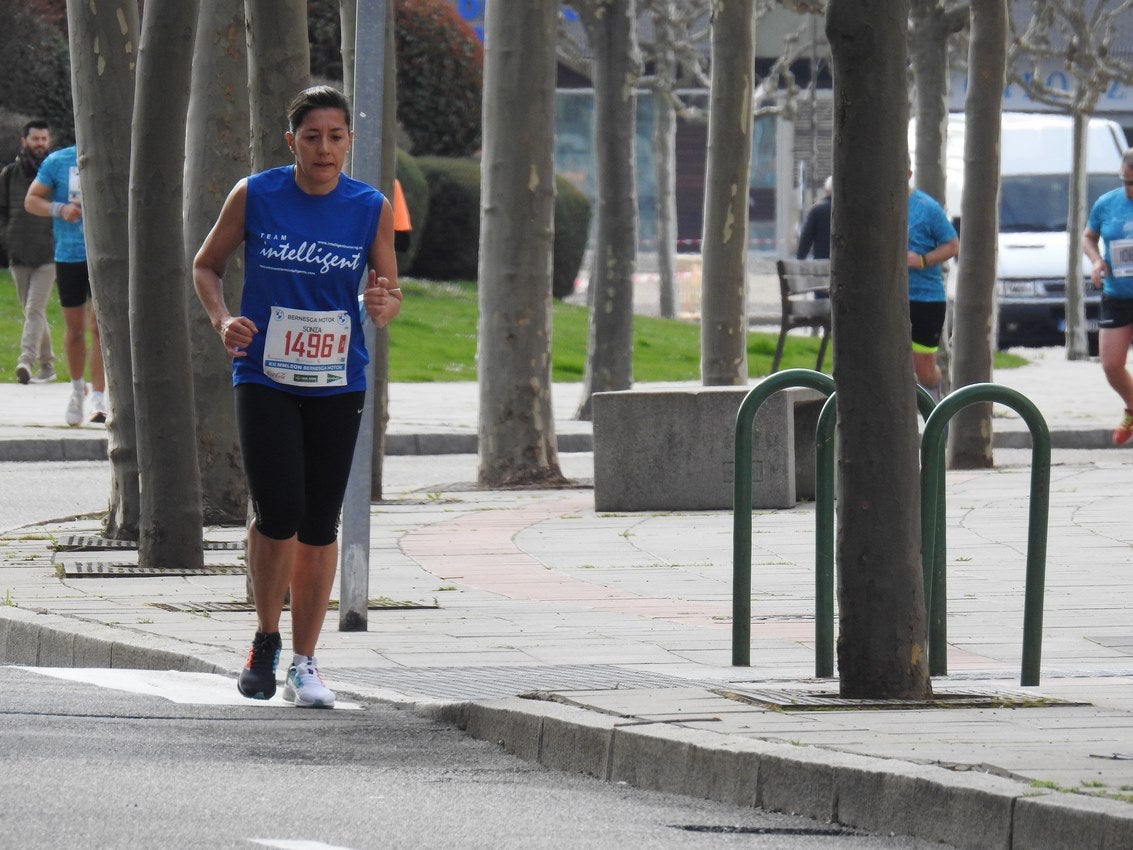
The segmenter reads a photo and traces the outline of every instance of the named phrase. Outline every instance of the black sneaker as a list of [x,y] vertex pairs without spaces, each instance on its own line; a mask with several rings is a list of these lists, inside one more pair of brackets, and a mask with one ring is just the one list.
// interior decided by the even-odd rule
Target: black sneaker
[[275,694],[277,685],[275,673],[282,646],[281,636],[278,632],[268,633],[256,632],[252,645],[249,651],[245,665],[238,678],[238,690],[243,696],[254,699],[269,700]]

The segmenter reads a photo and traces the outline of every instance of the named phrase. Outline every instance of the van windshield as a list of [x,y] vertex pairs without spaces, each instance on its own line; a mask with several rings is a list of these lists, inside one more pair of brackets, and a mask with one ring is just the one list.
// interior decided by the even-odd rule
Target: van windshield
[[[1057,232],[1066,230],[1069,200],[1069,179],[1067,175],[1013,175],[1001,177],[1000,200],[1000,232]],[[1088,203],[1083,215],[1087,216],[1090,208],[1100,195],[1119,186],[1116,175],[1102,174],[1091,174],[1088,178]]]

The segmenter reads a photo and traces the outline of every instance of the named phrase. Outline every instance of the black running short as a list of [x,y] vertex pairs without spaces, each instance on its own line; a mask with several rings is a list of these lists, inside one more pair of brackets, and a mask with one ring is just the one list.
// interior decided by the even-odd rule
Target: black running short
[[80,307],[84,306],[91,297],[91,291],[88,266],[85,262],[56,262],[56,276],[60,305],[65,308]]
[[1113,329],[1133,325],[1133,299],[1114,297],[1103,294],[1101,300],[1098,325],[1099,329]]
[[304,396],[259,384],[245,383],[235,386],[235,405],[238,433],[257,531],[270,539],[283,540],[298,534],[299,542],[313,546],[327,546],[337,539],[338,522],[350,470],[365,397],[364,391],[322,396]]
[[931,302],[909,301],[910,310],[911,334],[914,353],[935,353],[938,349],[944,323],[946,310],[946,302]]

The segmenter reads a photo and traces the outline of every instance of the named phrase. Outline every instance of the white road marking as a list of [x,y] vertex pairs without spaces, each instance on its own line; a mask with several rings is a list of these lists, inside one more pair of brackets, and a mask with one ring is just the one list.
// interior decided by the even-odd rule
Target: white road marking
[[247,840],[257,844],[281,850],[352,850],[347,848],[336,845],[331,845],[316,841],[301,840],[269,839],[256,838]]
[[[43,675],[90,684],[100,687],[163,698],[175,703],[205,705],[238,705],[248,707],[291,707],[290,703],[282,700],[282,686],[270,701],[247,699],[237,692],[234,679],[217,674],[102,668],[65,668],[24,666],[20,668]],[[337,700],[334,709],[361,710],[360,704]]]
[[301,840],[269,839],[247,839],[254,843],[281,850],[350,850],[352,849],[336,845],[331,845],[316,841]]

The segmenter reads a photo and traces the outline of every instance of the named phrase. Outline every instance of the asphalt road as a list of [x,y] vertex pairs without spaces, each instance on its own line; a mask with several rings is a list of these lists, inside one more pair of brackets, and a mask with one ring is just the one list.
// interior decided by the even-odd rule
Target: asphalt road
[[[862,835],[813,821],[625,787],[581,776],[554,773],[505,754],[490,743],[472,740],[453,728],[384,705],[368,704],[333,711],[301,710],[276,702],[266,704],[238,699],[231,679],[200,674],[41,670],[0,666],[0,799],[0,822],[5,844],[29,850],[68,847],[142,848],[165,847],[379,848],[452,847],[466,848],[613,847],[688,848],[928,848],[924,842]],[[151,692],[139,694],[135,674]]]

